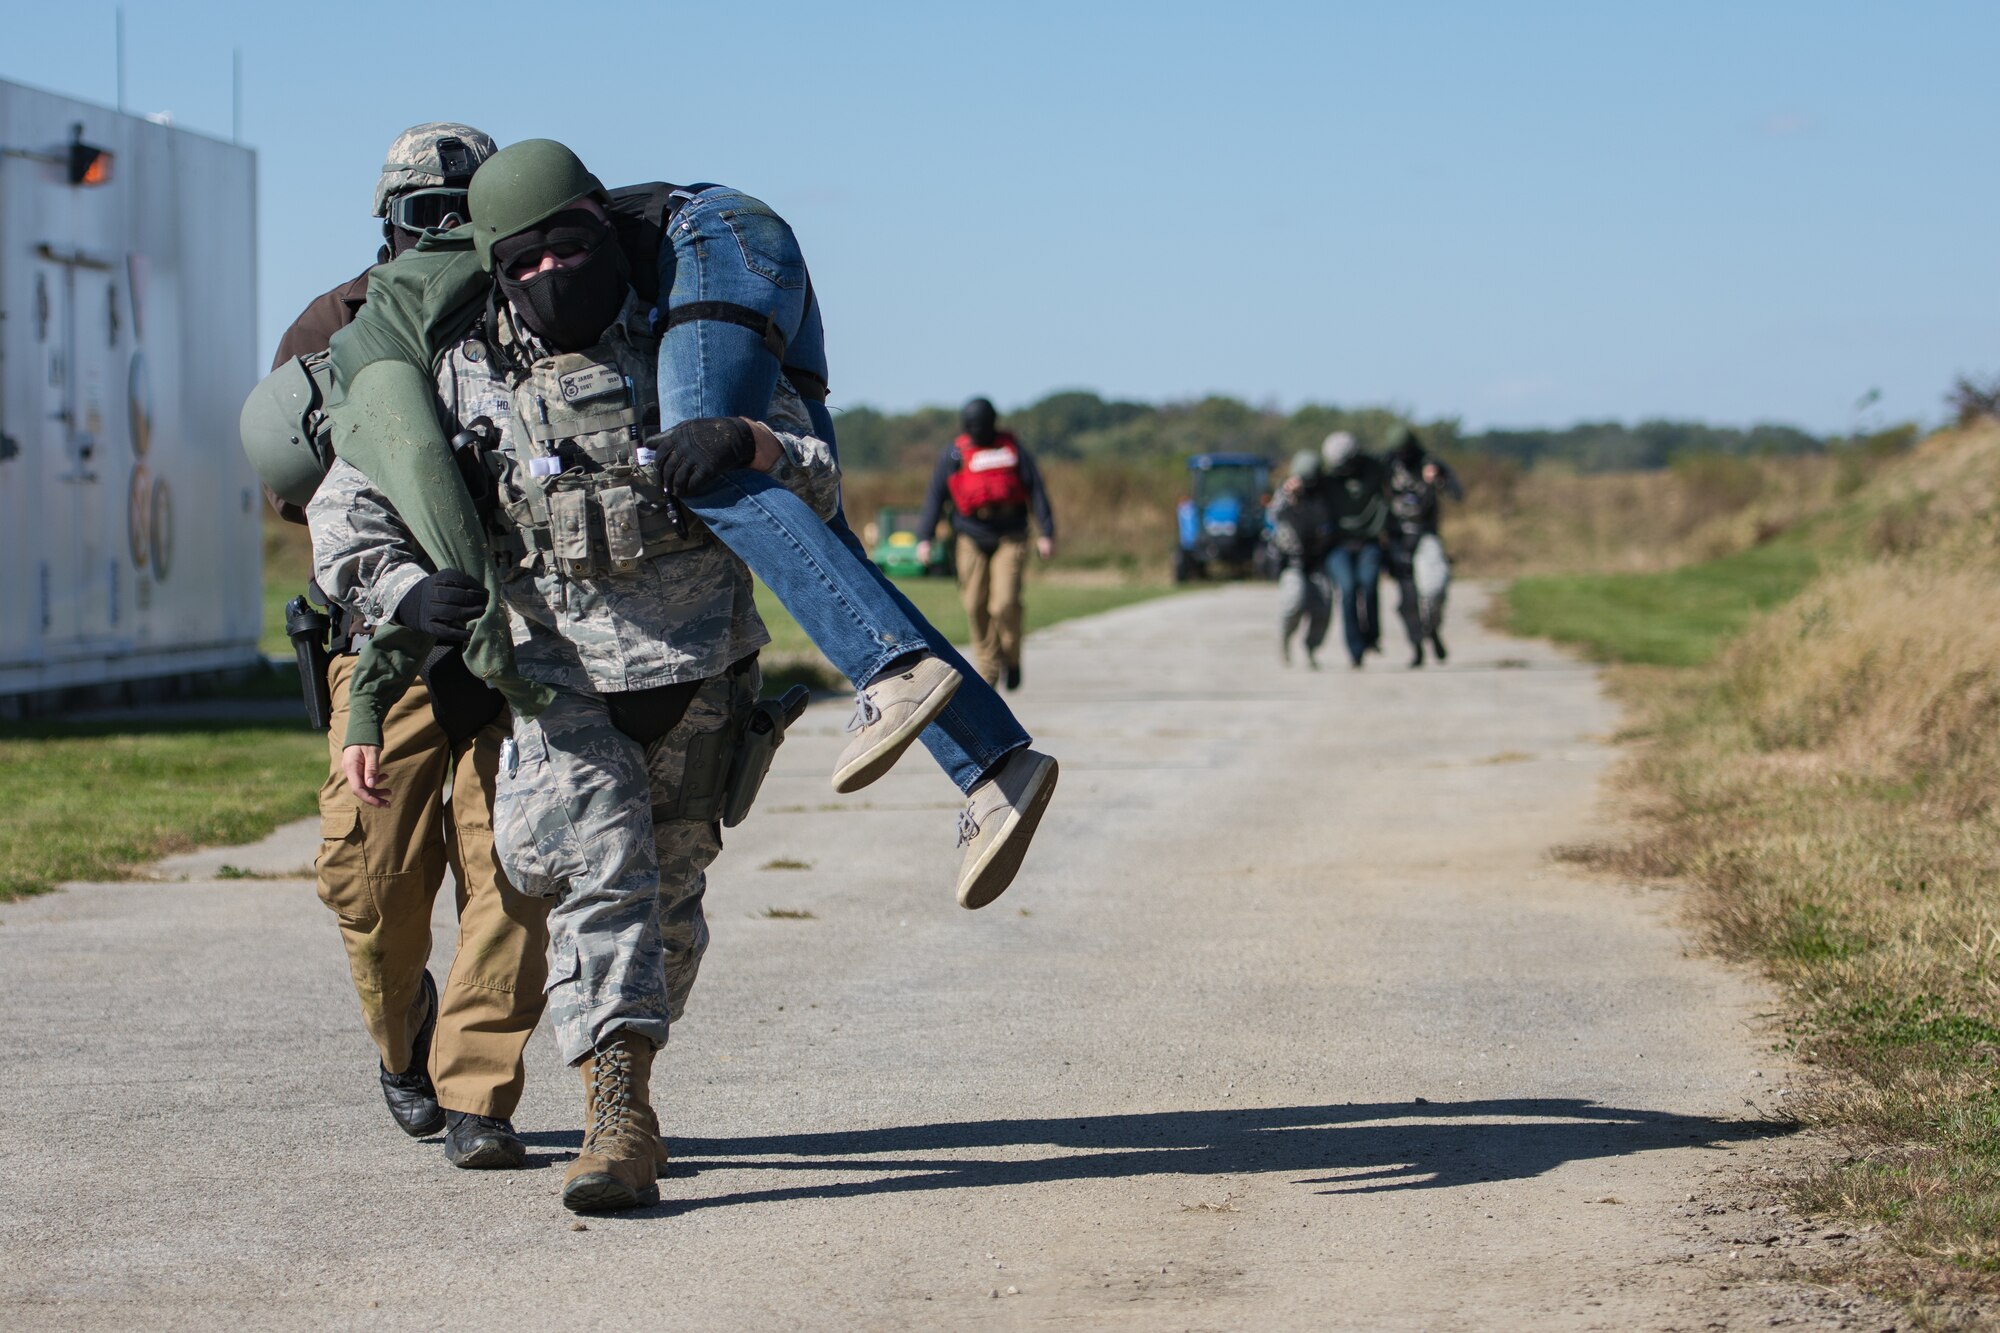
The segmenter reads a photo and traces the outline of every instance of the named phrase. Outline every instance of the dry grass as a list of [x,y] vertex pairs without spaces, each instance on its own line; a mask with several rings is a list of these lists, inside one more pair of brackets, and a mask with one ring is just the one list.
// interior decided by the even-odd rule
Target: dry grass
[[1954,1325],[2000,1294],[2000,894],[2000,554],[1991,535],[2000,516],[2000,432],[1947,434],[1889,470],[1828,518],[1833,566],[1790,602],[1756,621],[1710,665],[1690,670],[1620,667],[1613,685],[1635,710],[1637,749],[1627,771],[1644,814],[1642,834],[1623,846],[1565,851],[1625,875],[1692,884],[1698,916],[1719,953],[1762,963],[1789,995],[1787,1043],[1809,1072],[1791,1108],[1800,1120],[1835,1134],[1846,1156],[1796,1184],[1797,1203],[1813,1211],[1880,1221],[1901,1253],[1861,1277]]
[[1830,507],[1853,475],[1851,462],[1824,456],[1753,460],[1721,457],[1694,458],[1666,471],[1581,475],[1547,467],[1525,473],[1495,462],[1464,467],[1467,501],[1447,516],[1445,529],[1458,570],[1482,578],[1572,572],[1609,573],[1659,571],[1738,552],[1769,542]]
[[[1166,577],[1176,540],[1175,505],[1186,489],[1186,468],[1175,463],[1083,463],[1055,460],[1041,463],[1060,537],[1059,564],[1072,569],[1103,569],[1158,580]],[[849,521],[863,534],[882,506],[919,509],[929,482],[928,469],[849,473],[842,482]]]

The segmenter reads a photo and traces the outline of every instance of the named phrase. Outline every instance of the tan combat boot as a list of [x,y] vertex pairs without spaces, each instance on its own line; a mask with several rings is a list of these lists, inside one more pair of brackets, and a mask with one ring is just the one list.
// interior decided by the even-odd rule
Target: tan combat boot
[[655,1048],[645,1039],[622,1032],[615,1035],[582,1063],[586,1095],[586,1128],[581,1150],[564,1175],[561,1202],[572,1211],[608,1211],[658,1202],[657,1174],[666,1162],[649,1096],[649,1080]]
[[[654,1145],[655,1171],[656,1177],[665,1176],[670,1158],[659,1129],[657,1113],[650,1105],[649,1094],[644,1117],[647,1132],[651,1135]],[[583,1071],[587,1108],[594,1094],[594,1076],[595,1062],[593,1057],[585,1060],[579,1068]]]

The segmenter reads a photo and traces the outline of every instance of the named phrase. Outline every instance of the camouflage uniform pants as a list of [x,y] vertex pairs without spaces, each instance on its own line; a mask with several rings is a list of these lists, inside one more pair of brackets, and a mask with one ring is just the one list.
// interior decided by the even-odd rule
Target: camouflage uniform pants
[[1306,628],[1304,643],[1308,651],[1315,651],[1324,643],[1329,627],[1331,611],[1331,587],[1325,575],[1317,570],[1306,570],[1295,562],[1288,562],[1279,577],[1281,643],[1288,645],[1302,622]]
[[516,718],[512,762],[501,766],[494,811],[496,844],[511,880],[525,893],[551,897],[547,1012],[563,1059],[575,1065],[621,1028],[663,1045],[692,988],[709,935],[702,910],[706,869],[720,851],[720,828],[707,793],[688,790],[690,751],[720,748],[726,761],[738,700],[756,695],[760,679],[754,669],[704,680],[679,723],[647,747],[615,727],[603,696],[557,688],[553,702],[536,719]]

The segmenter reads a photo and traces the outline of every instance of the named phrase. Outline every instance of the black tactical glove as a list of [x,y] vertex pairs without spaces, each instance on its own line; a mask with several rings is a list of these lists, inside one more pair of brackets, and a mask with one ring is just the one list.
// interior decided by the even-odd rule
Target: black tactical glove
[[488,601],[488,592],[479,580],[454,569],[448,568],[428,575],[411,589],[398,605],[392,618],[397,623],[431,636],[442,644],[462,644],[470,640],[470,627],[484,611]]
[[646,442],[659,455],[660,481],[665,490],[676,496],[698,495],[712,487],[725,472],[749,467],[756,456],[755,437],[747,421],[733,417],[688,419]]

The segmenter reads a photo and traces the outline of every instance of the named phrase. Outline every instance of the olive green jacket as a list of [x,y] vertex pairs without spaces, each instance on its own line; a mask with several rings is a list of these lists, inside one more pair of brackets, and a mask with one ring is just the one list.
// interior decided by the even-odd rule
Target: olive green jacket
[[[335,385],[327,406],[335,453],[365,474],[396,509],[435,568],[454,568],[482,579],[490,593],[487,608],[474,626],[463,656],[472,672],[497,687],[517,711],[532,716],[548,703],[548,689],[522,679],[516,671],[499,576],[477,509],[452,457],[433,377],[434,349],[455,345],[482,314],[491,281],[476,260],[468,227],[447,233],[427,235],[412,251],[370,273],[365,305],[329,342]],[[359,656],[350,684],[349,744],[381,744],[381,719],[414,677],[434,641],[420,632],[392,624],[381,626]]]

